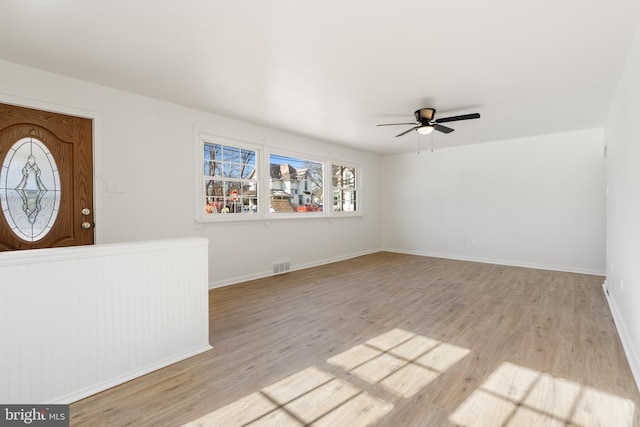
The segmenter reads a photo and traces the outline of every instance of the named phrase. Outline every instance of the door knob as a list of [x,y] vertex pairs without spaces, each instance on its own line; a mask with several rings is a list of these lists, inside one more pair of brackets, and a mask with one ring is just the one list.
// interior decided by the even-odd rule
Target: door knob
[[84,208],[84,210],[83,208],[81,212],[82,214],[82,215],[86,216],[90,215],[91,212],[89,208]]
[[82,228],[86,230],[91,228],[92,226],[90,222],[83,222],[81,225]]

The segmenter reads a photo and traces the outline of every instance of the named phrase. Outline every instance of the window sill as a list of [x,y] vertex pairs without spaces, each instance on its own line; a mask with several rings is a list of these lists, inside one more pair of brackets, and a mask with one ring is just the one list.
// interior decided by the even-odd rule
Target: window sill
[[261,222],[266,223],[273,221],[294,220],[292,221],[317,220],[330,220],[348,218],[360,218],[364,216],[361,212],[353,212],[328,215],[324,213],[288,214],[252,215],[250,214],[217,214],[212,217],[202,217],[195,220],[196,223],[201,225],[212,224],[249,223],[257,223]]

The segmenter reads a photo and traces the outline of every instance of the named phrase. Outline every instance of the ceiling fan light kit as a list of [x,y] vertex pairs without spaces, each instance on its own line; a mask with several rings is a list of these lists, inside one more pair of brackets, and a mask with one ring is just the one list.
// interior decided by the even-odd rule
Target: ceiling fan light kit
[[437,119],[434,120],[436,110],[432,108],[422,108],[414,112],[416,123],[399,123],[379,124],[376,126],[412,125],[413,127],[395,136],[397,137],[402,136],[414,130],[421,134],[425,135],[429,134],[434,130],[444,133],[450,133],[454,131],[454,129],[439,124],[442,123],[480,118],[480,114],[476,113],[454,116]]

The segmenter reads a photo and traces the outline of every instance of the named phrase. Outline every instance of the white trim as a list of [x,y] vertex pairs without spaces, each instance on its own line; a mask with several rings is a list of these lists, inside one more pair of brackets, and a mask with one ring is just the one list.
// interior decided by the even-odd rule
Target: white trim
[[603,284],[603,291],[608,304],[625,353],[626,357],[631,369],[637,387],[640,391],[640,354],[634,345],[634,341],[632,340],[617,304],[615,298],[607,293],[606,280]]
[[[326,199],[330,201],[331,211],[330,216],[338,218],[339,217],[359,217],[363,216],[363,210],[361,201],[363,184],[362,171],[363,168],[361,163],[355,162],[344,161],[337,159],[330,159],[328,163],[328,168],[330,175],[329,181],[328,196]],[[351,167],[356,169],[356,211],[339,211],[337,212],[333,210],[333,167],[334,165],[338,166]]]
[[[528,263],[520,263],[502,260],[491,260],[483,258],[466,257],[437,253],[430,253],[387,248],[382,249],[374,249],[320,260],[308,263],[297,265],[292,265],[290,271],[296,271],[328,264],[379,252],[389,252],[403,254],[447,259],[482,263],[535,269],[592,275],[601,276],[605,275],[601,272],[596,270],[571,268],[548,265]],[[209,282],[209,289],[217,288],[237,284],[248,281],[269,277],[274,275],[272,271],[265,271],[259,273],[229,278],[219,281]]]
[[555,271],[575,273],[600,276],[605,276],[605,271],[600,270],[553,265],[534,263],[500,259],[494,259],[442,253],[422,251],[415,251],[392,248],[385,248],[384,251],[411,255],[423,256],[464,261],[476,262],[480,263],[500,265],[526,268]]
[[[296,271],[342,261],[379,252],[382,251],[379,249],[375,249],[343,255],[341,256],[328,258],[295,266],[291,266],[290,272]],[[274,275],[273,271],[266,271],[262,272],[243,276],[238,276],[220,281],[209,282],[209,289],[213,289],[237,284],[253,280],[269,277]]]
[[[263,188],[262,181],[264,175],[261,170],[264,146],[257,143],[240,139],[236,137],[222,135],[210,131],[197,122],[194,125],[194,219],[196,224],[196,228],[200,229],[203,225],[208,224],[238,222],[264,220]],[[203,208],[205,204],[203,164],[203,148],[205,142],[214,143],[248,149],[256,152],[256,168],[259,175],[257,179],[259,213],[252,213],[230,214],[229,216],[217,215],[206,216],[203,212]]]
[[[266,137],[260,142],[252,139],[221,133],[210,126],[196,121],[193,125],[193,140],[194,212],[194,228],[198,230],[210,225],[223,224],[278,221],[290,219],[298,220],[302,218],[309,219],[325,219],[363,217],[363,167],[361,161],[354,161],[342,160],[320,155],[306,154],[280,147],[265,144]],[[206,215],[201,211],[204,201],[202,163],[203,143],[207,141],[254,150],[260,155],[256,156],[259,176],[258,181],[259,192],[258,197],[259,212],[254,214]],[[324,208],[322,212],[296,213],[270,213],[270,156],[273,154],[321,163],[323,167],[323,199]],[[331,167],[335,164],[357,168],[357,200],[358,206],[356,212],[333,212],[333,201]]]
[[[244,148],[255,150],[257,154],[256,159],[256,166],[260,175],[258,179],[258,186],[260,186],[262,179],[262,164],[264,160],[265,145],[258,141],[248,138],[219,132],[212,126],[197,121],[193,124],[194,146],[194,150],[193,154],[194,162],[194,212],[195,228],[200,230],[204,226],[216,224],[227,224],[236,222],[259,221],[265,221],[264,211],[262,210],[256,214],[239,215],[235,214],[222,218],[218,216],[203,216],[201,209],[204,203],[203,182],[204,177],[203,170],[203,145],[207,137],[224,145],[238,146]],[[260,193],[258,203],[262,204]]]
[[130,372],[126,374],[92,386],[57,398],[49,402],[45,402],[45,404],[69,404],[80,400],[113,387],[155,371],[212,349],[212,345],[205,345],[180,354],[137,370]]
[[100,221],[104,201],[103,192],[98,190],[104,188],[104,184],[102,160],[102,115],[98,112],[62,105],[45,102],[39,100],[19,97],[0,93],[0,102],[20,107],[35,109],[84,118],[91,119],[93,132],[92,138],[93,145],[92,149],[93,155],[93,216],[96,226],[94,229],[94,243],[97,244],[104,242],[104,238]]
[[0,267],[31,263],[35,254],[40,262],[58,262],[67,260],[71,258],[78,260],[112,256],[127,253],[134,253],[146,250],[151,246],[161,243],[167,248],[177,249],[190,248],[208,245],[208,239],[201,237],[185,237],[183,238],[178,238],[128,242],[101,244],[82,246],[72,246],[55,248],[33,249],[3,252],[2,257],[0,257]]

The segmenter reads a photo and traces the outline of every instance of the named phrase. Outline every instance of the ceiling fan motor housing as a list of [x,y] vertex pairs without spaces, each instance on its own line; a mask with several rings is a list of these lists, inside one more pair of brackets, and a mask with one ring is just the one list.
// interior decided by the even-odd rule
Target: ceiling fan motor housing
[[422,123],[429,122],[434,119],[433,118],[435,114],[436,110],[431,108],[421,108],[423,109],[416,110],[414,113],[415,118],[417,122]]

